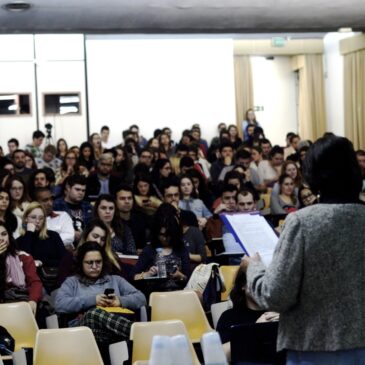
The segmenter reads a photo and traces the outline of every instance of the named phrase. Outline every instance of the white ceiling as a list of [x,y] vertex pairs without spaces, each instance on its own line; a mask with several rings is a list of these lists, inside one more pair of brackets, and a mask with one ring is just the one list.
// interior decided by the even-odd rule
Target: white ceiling
[[[81,33],[230,33],[319,32],[336,31],[340,27],[351,27],[355,30],[360,31],[365,30],[365,0],[202,0],[61,0],[28,0],[34,6],[29,10],[22,13],[10,13],[1,6],[0,10],[0,33],[47,33],[58,32]],[[19,0],[0,0],[0,5]]]

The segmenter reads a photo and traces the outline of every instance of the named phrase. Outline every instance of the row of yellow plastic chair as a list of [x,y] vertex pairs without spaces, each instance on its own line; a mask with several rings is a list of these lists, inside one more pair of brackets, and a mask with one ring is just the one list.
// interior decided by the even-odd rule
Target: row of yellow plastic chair
[[[35,321],[29,304],[25,302],[18,302],[20,303],[0,304],[0,324],[6,328],[14,338],[16,343],[16,351],[20,350],[24,347],[30,347],[34,348],[34,365],[62,365],[66,364],[71,365],[98,365],[103,364],[102,359],[92,332],[88,327],[78,327],[72,328],[39,330]],[[167,321],[139,322],[133,324],[131,331],[130,338],[133,342],[132,362],[148,360],[150,353],[153,335],[166,335],[170,336],[179,335],[184,335],[191,338],[182,320],[169,320]],[[183,297],[188,306],[194,302],[194,298],[198,299],[194,292],[186,292]],[[198,365],[199,362],[190,340],[190,348],[194,365]],[[197,324],[208,331],[212,331],[208,322],[204,323],[200,320]],[[154,305],[158,305],[159,301],[164,299],[160,296],[156,295],[153,300]],[[160,314],[160,311],[156,309],[155,314],[157,318]],[[124,354],[118,354],[120,360]],[[197,331],[192,333],[197,336]],[[123,358],[128,359],[128,355]],[[168,302],[172,304],[173,300]]]
[[[64,356],[65,346],[67,350],[66,352],[76,358],[74,351],[79,350],[80,345],[74,346],[75,343],[83,343],[75,340],[75,336],[82,335],[92,337],[95,347],[96,344],[91,331],[87,329],[78,330],[81,328],[47,330],[38,330],[38,327],[28,303],[23,302],[18,303],[0,304],[0,324],[7,329],[14,338],[16,344],[15,351],[25,347],[30,347],[35,349],[34,353],[35,365],[41,365],[48,362],[42,360],[43,355],[47,358],[52,354],[56,354],[55,359],[52,364],[70,363],[65,361]],[[136,336],[139,326],[150,326],[153,330],[162,321],[180,321],[183,325],[184,329],[192,343],[199,342],[203,334],[207,332],[213,331],[210,325],[199,299],[196,293],[192,291],[177,291],[173,292],[151,293],[149,305],[151,306],[151,322],[135,323],[131,334],[131,339],[134,340],[134,346],[137,350],[140,345],[147,349],[143,340],[136,340]],[[238,266],[223,266],[220,268],[223,276],[227,290],[223,293],[222,300],[226,300],[233,285]],[[52,348],[51,343],[58,343],[58,350],[46,350]],[[94,353],[91,348],[85,347],[85,353]],[[84,360],[75,363],[82,365]],[[67,330],[67,335],[62,332]],[[61,363],[58,358],[63,359]],[[149,356],[149,351],[145,350]],[[133,357],[133,361],[138,360]],[[88,364],[95,363],[89,361]]]

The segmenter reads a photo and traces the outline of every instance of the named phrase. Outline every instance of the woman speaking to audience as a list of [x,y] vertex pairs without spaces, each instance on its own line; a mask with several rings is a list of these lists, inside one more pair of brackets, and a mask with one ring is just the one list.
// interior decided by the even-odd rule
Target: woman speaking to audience
[[365,285],[365,224],[365,207],[358,199],[362,184],[361,176],[352,144],[346,138],[331,136],[318,140],[308,151],[304,165],[304,177],[313,192],[320,195],[319,204],[307,207],[288,216],[271,264],[266,269],[258,254],[251,258],[245,257],[241,265],[247,272],[248,290],[261,308],[280,312],[280,319],[277,349],[288,349],[287,364],[291,365],[304,364],[308,365],[327,364],[365,364]]

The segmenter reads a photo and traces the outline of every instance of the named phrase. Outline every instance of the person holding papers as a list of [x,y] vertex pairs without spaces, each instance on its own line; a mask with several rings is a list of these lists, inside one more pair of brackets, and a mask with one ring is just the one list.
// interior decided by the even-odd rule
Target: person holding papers
[[283,231],[277,244],[271,263],[266,268],[259,255],[242,259],[241,267],[247,271],[247,287],[254,300],[261,308],[280,312],[280,320],[277,350],[288,350],[287,364],[293,365],[300,364],[316,365],[321,364],[365,364],[365,328],[364,313],[365,291],[365,248],[364,244],[365,230],[365,206],[359,202],[359,196],[362,186],[362,180],[352,143],[346,138],[331,135],[320,139],[311,146],[304,161],[304,177],[312,192],[320,195],[319,203],[302,209],[289,215],[286,220]]

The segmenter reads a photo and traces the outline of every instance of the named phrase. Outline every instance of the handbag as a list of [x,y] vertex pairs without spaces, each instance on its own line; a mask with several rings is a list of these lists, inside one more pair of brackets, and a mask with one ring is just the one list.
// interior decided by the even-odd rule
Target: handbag
[[41,280],[43,285],[47,290],[51,290],[56,288],[57,284],[58,275],[59,269],[58,267],[48,267],[42,266],[38,268],[38,274]]
[[223,277],[220,272],[219,265],[216,263],[211,263],[209,264],[201,264],[197,266],[192,274],[188,283],[185,288],[185,290],[193,290],[200,293],[203,299],[203,308],[208,311],[211,305],[220,301],[221,293],[226,290],[224,282]]
[[17,287],[12,287],[6,290],[5,289],[4,296],[5,302],[14,302],[25,301],[29,301],[29,293],[27,288]]

